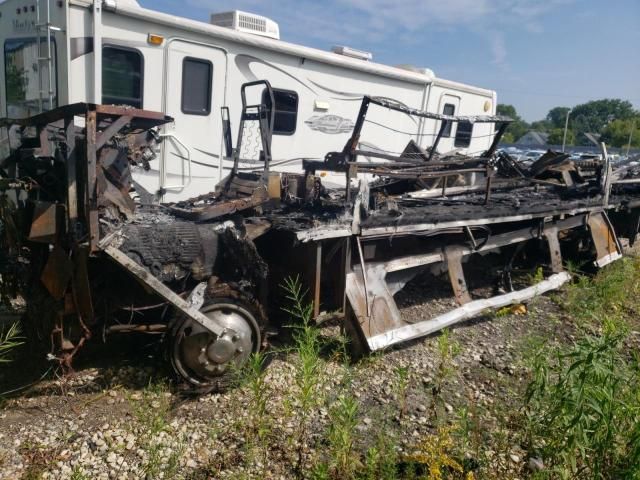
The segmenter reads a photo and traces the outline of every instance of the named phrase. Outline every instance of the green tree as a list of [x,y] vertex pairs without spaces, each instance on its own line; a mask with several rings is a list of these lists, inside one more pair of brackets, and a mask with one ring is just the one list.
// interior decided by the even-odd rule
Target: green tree
[[509,126],[506,132],[504,140],[507,144],[517,140],[525,134],[529,129],[529,125],[518,115],[514,106],[507,104],[497,104],[496,111],[497,115],[502,115],[510,117],[514,120]]
[[614,147],[624,147],[628,145],[630,133],[631,135],[631,147],[640,147],[640,116],[624,120],[614,120],[607,125],[602,132],[601,140],[607,144]]
[[588,132],[595,133],[601,133],[610,122],[617,120],[626,120],[634,117],[637,113],[629,101],[618,99],[603,99],[588,102],[577,106],[572,110],[569,122],[570,128],[574,131],[576,138],[581,139],[583,143],[588,144],[583,134]]
[[566,116],[570,109],[569,107],[555,107],[548,112],[545,120],[550,124],[551,128],[564,128],[566,120]]
[[530,129],[539,132],[549,132],[553,129],[553,125],[545,119],[543,120],[535,121],[530,124]]
[[[564,132],[564,128],[554,128],[550,133],[548,139],[548,143],[552,145],[561,145],[563,142]],[[575,133],[571,130],[567,130],[566,145],[573,145],[575,141]]]

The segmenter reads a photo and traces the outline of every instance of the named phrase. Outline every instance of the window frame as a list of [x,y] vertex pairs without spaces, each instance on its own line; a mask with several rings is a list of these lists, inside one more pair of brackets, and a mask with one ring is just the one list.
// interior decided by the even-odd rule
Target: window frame
[[[3,43],[3,51],[4,84],[5,90],[3,102],[4,104],[5,117],[9,116],[8,108],[9,106],[8,94],[7,59],[7,44],[18,41],[32,41],[37,42],[39,37],[14,37],[12,38],[6,38]],[[50,106],[50,110],[57,108],[60,104],[59,75],[58,52],[57,42],[54,36],[51,36],[51,42],[53,45],[52,54],[54,62],[55,104]],[[46,42],[46,36],[42,41]]]
[[[445,103],[443,107],[442,115],[455,115],[455,108],[456,108],[455,104],[451,103]],[[442,137],[445,138],[450,138],[452,133],[453,127],[453,123],[455,122],[449,121],[445,121],[447,122],[447,126],[444,131]],[[453,111],[451,114],[447,114],[445,111],[447,107],[453,107]]]
[[144,86],[145,76],[145,58],[143,53],[141,50],[136,48],[109,43],[104,43],[102,46],[102,63],[101,67],[102,81],[101,103],[106,104],[104,98],[105,97],[104,90],[104,52],[105,48],[109,48],[123,51],[136,53],[140,59],[140,106],[132,108],[144,109],[144,94],[145,90]]
[[[470,146],[473,135],[474,123],[465,120],[465,121],[459,121],[456,129],[456,133],[454,141],[454,147],[459,148],[467,148]],[[460,128],[462,124],[467,124],[471,126],[468,133],[468,140],[466,137],[466,132],[465,134],[465,138],[459,137]],[[466,144],[460,143],[464,141]]]
[[[189,56],[185,56],[182,62],[182,66],[181,105],[181,112],[186,115],[207,116],[211,115],[212,106],[214,67],[213,62],[207,59]],[[185,97],[185,87],[186,83],[185,80],[186,72],[185,65],[187,61],[191,61],[195,63],[201,63],[209,66],[208,96],[207,99],[207,108],[206,112],[200,111],[196,111],[185,109],[184,101]]]
[[[294,127],[292,131],[284,131],[282,130],[276,131],[275,126],[275,118],[280,110],[275,109],[274,115],[274,122],[273,135],[287,136],[291,136],[295,134],[297,130],[297,119],[299,111],[299,95],[296,91],[292,90],[282,89],[276,88],[272,88],[274,95],[274,99],[277,106],[276,94],[282,92],[280,93],[292,94],[295,96],[296,102],[295,106],[296,106],[295,112],[285,111],[287,110],[281,111],[281,113],[288,114],[293,114],[295,117]],[[264,105],[267,105],[265,101],[265,95],[268,93],[266,88],[262,91],[261,100]],[[271,107],[275,108],[275,106]]]

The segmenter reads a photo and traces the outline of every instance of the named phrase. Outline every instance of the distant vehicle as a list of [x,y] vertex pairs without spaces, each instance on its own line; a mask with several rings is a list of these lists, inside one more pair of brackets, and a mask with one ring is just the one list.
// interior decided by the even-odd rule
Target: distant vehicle
[[525,166],[528,166],[541,157],[546,151],[540,150],[530,150],[519,156],[518,161]]

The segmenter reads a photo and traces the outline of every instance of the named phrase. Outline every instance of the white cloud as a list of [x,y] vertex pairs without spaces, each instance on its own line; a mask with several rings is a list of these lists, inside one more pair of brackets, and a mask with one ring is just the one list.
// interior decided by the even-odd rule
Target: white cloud
[[280,24],[283,37],[311,38],[329,43],[347,43],[357,48],[367,48],[372,44],[391,39],[399,44],[413,43],[411,39],[425,29],[454,31],[460,29],[472,30],[486,43],[489,57],[495,65],[507,66],[508,52],[504,32],[516,30],[534,33],[543,32],[543,18],[557,7],[578,0],[326,0],[322,2],[310,0],[283,0],[268,3],[258,0],[186,0],[187,4],[200,9],[208,8],[212,11],[235,9],[252,10],[270,16]]
[[490,46],[492,57],[492,63],[498,66],[504,66],[507,56],[507,51],[503,34],[499,32],[495,31],[494,32],[490,32],[489,37]]

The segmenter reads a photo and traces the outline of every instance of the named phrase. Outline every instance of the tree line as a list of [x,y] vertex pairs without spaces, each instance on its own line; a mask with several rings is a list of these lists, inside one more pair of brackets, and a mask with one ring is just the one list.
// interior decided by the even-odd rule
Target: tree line
[[511,117],[514,121],[509,127],[503,138],[505,143],[513,143],[525,134],[532,130],[549,134],[548,144],[557,145],[562,144],[567,113],[570,109],[566,141],[567,145],[593,145],[584,133],[601,134],[600,140],[613,147],[626,147],[631,133],[631,147],[640,147],[640,111],[634,109],[632,104],[628,101],[619,99],[602,99],[587,102],[576,106],[572,108],[559,106],[552,108],[544,119],[529,123],[520,117],[513,105],[505,104],[497,104],[497,114]]

